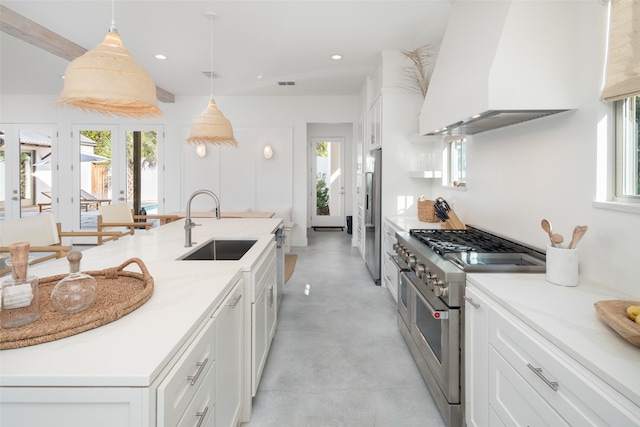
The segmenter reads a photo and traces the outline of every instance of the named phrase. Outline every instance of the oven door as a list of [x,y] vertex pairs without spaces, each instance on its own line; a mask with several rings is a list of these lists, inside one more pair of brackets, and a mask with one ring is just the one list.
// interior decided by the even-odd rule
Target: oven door
[[[410,300],[409,302],[410,294],[410,283],[409,274],[413,274],[413,273],[404,262],[400,260],[398,264],[398,277],[397,300],[397,304],[398,314],[403,321],[408,331],[409,330],[410,320],[409,312]],[[405,267],[402,267],[403,263]]]
[[411,284],[414,296],[409,306],[409,312],[411,321],[410,332],[436,381],[447,400],[451,404],[460,403],[460,362],[461,358],[460,349],[460,308],[450,308],[438,298],[432,292],[425,284],[418,280],[413,280]]

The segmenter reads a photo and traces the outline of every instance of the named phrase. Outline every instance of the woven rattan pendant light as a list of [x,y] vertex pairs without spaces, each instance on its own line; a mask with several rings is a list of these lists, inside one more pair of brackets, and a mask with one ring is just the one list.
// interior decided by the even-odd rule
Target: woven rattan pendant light
[[115,26],[114,13],[114,0],[112,0],[112,21],[110,29],[103,42],[71,62],[66,69],[64,77],[64,86],[57,105],[74,107],[84,110],[119,116],[132,117],[141,119],[160,116],[163,112],[158,108],[155,84],[147,71],[138,64],[128,50],[123,47],[120,37]]
[[210,20],[211,28],[211,34],[210,87],[210,98],[208,106],[202,112],[199,116],[194,119],[191,125],[190,135],[186,142],[199,144],[208,143],[216,145],[228,144],[237,147],[238,143],[235,139],[230,121],[226,118],[218,108],[213,98],[213,81],[214,77],[213,66],[213,20],[216,15],[212,13],[206,13]]

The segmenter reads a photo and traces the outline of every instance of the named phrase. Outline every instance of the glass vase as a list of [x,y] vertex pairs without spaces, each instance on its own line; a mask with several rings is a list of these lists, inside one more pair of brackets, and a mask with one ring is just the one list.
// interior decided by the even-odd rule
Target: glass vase
[[70,264],[70,271],[69,275],[59,281],[52,290],[51,297],[52,306],[58,311],[62,313],[68,314],[81,312],[89,307],[94,303],[97,292],[97,282],[93,277],[84,273],[80,272],[80,261],[82,257],[81,252],[73,251],[68,254],[67,258]]

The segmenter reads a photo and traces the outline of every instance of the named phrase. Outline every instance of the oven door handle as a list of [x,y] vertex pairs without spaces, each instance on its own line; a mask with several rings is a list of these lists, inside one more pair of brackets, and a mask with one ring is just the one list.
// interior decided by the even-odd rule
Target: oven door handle
[[401,257],[391,252],[387,252],[387,255],[399,272],[401,272],[405,270],[409,270],[409,266],[405,263],[403,262]]
[[448,320],[449,316],[449,310],[437,310],[415,287],[416,286],[412,284],[417,295],[425,305],[428,309],[433,318],[437,320]]

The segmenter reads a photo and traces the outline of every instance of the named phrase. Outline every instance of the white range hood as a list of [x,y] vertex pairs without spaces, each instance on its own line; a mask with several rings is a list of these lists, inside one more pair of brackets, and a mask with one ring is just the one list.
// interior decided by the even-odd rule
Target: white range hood
[[571,53],[580,48],[579,25],[580,1],[524,1],[453,1],[449,22],[441,45],[420,117],[420,133],[424,135],[470,135],[576,108],[576,78],[579,68]]

